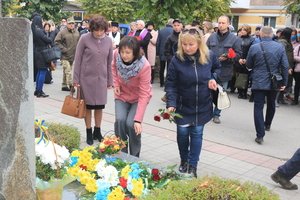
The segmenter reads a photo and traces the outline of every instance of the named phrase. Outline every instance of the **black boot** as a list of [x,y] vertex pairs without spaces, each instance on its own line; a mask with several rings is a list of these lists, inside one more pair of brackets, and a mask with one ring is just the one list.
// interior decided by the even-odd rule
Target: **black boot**
[[97,140],[100,142],[101,142],[103,138],[102,136],[100,127],[94,127],[93,138],[95,140],[99,139]]
[[87,128],[86,131],[86,143],[89,145],[93,145],[93,139],[92,128]]
[[197,178],[197,167],[190,165],[188,167],[188,174],[191,174],[193,176],[191,177]]
[[291,182],[285,177],[280,172],[276,171],[275,173],[271,175],[271,179],[275,182],[280,184],[284,189],[291,190],[297,190],[298,188],[299,187],[295,184]]
[[179,172],[184,173],[186,173],[188,169],[188,165],[187,161],[181,161],[181,163],[179,167]]

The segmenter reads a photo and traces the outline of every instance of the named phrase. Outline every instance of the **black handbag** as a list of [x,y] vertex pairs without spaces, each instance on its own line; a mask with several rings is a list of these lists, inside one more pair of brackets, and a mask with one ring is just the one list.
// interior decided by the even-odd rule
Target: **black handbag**
[[240,89],[246,89],[248,84],[248,74],[242,73],[237,73],[236,78],[236,79],[234,87]]
[[45,49],[41,51],[42,55],[46,62],[49,62],[60,59],[61,57],[61,51],[59,47],[55,46],[53,47],[52,47]]
[[262,51],[265,62],[270,76],[271,82],[271,89],[274,90],[279,90],[283,85],[284,87],[283,78],[281,74],[275,74],[271,72],[269,65],[267,61],[264,49],[262,43],[260,43],[260,44]]

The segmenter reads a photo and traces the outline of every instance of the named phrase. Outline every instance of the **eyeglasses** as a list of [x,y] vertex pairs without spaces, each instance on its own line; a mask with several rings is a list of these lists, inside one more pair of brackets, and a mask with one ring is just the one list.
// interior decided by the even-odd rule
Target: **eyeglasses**
[[194,34],[200,35],[200,33],[197,29],[193,28],[189,29],[185,29],[181,32],[184,33],[188,33],[192,35],[196,35]]

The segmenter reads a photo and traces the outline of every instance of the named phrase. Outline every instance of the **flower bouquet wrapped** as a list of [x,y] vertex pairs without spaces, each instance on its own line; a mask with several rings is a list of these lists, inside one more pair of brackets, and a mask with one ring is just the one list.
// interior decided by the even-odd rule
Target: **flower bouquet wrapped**
[[76,179],[67,174],[67,169],[66,169],[70,154],[67,148],[57,144],[52,141],[47,131],[47,127],[44,120],[35,120],[35,125],[38,129],[40,136],[35,139],[36,165],[36,180],[37,198],[41,200],[45,199],[60,200],[62,195],[62,191],[64,186]]
[[236,57],[236,53],[233,48],[229,48],[227,53],[222,54],[222,56],[228,58],[228,59],[232,59]]
[[98,147],[89,146],[81,150],[76,150],[71,153],[70,164],[68,170],[69,174],[76,177],[79,182],[84,186],[88,193],[81,196],[80,199],[113,200],[117,199],[124,200],[136,199],[147,194],[150,189],[162,187],[168,183],[172,177],[178,177],[176,173],[164,173],[157,169],[152,168],[143,162],[129,162],[113,156],[109,156],[104,158],[99,154]]
[[100,143],[98,147],[97,146],[97,150],[100,156],[101,154],[102,156],[102,157],[106,155],[112,155],[117,153],[126,146],[126,142],[125,142],[118,137],[114,135],[106,135]]

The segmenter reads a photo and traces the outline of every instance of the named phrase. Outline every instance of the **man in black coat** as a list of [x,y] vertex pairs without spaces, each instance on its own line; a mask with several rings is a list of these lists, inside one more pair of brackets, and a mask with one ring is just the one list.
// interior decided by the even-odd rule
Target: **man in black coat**
[[163,87],[164,85],[164,73],[167,62],[167,60],[164,54],[165,46],[167,39],[172,33],[173,31],[172,25],[173,21],[173,19],[169,19],[167,25],[163,28],[158,31],[158,36],[156,46],[156,52],[159,57],[160,61],[160,73],[159,71],[160,77],[160,87]]

